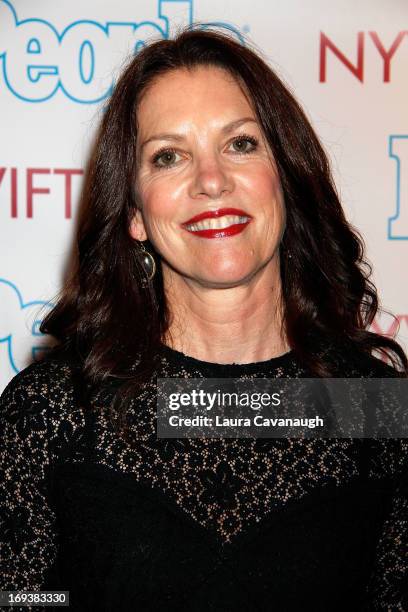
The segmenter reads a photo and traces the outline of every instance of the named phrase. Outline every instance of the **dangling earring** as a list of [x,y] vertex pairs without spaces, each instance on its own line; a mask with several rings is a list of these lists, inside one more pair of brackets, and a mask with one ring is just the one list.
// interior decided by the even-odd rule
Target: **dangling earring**
[[152,280],[156,272],[156,263],[154,258],[150,252],[146,249],[145,245],[141,242],[139,242],[140,247],[142,252],[142,266],[146,274],[148,282]]

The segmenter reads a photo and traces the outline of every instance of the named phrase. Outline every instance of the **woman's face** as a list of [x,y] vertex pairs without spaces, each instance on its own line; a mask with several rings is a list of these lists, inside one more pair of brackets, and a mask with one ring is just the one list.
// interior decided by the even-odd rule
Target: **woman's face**
[[[191,71],[181,69],[166,73],[155,80],[143,96],[138,109],[138,151],[140,162],[137,175],[137,185],[141,200],[141,211],[137,212],[131,226],[131,235],[138,240],[149,239],[162,258],[163,274],[177,274],[208,287],[222,287],[235,286],[246,282],[278,256],[278,248],[285,226],[285,212],[280,184],[274,162],[250,104],[237,83],[229,73],[217,67],[198,67]],[[195,217],[214,217],[199,221]]]

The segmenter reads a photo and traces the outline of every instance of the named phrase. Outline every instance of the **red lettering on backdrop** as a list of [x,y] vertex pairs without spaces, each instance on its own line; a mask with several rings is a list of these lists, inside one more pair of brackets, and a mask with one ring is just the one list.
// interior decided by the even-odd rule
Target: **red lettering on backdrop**
[[[16,168],[11,168],[10,180],[11,194],[11,218],[17,218],[17,172]],[[0,187],[3,180],[5,174],[8,168],[0,168]]]
[[[371,331],[372,331],[383,336],[394,338],[399,330],[401,323],[405,322],[406,325],[408,325],[408,314],[402,315],[396,315],[392,320],[387,329],[382,329],[377,318],[372,323],[370,327]],[[381,359],[386,362],[389,360],[382,354]]]
[[376,319],[372,322],[371,327],[372,331],[378,334],[385,336],[394,337],[398,331],[402,322],[405,322],[408,326],[408,313],[403,315],[396,315],[392,320],[387,329],[382,329],[378,320]]
[[[320,34],[320,58],[319,81],[326,82],[327,70],[327,50],[330,50],[343,64],[360,82],[364,82],[364,56],[365,46],[364,32],[357,32],[357,64],[355,65],[350,61],[328,37],[327,35],[322,32]],[[399,32],[388,51],[384,47],[377,33],[373,31],[368,32],[373,42],[383,61],[383,82],[390,82],[391,66],[391,61],[400,45],[404,37],[408,34],[408,30]]]
[[83,171],[79,169],[54,169],[53,173],[63,175],[65,176],[65,218],[71,218],[72,214],[72,204],[71,200],[72,192],[72,175],[82,175]]
[[327,49],[330,49],[337,57],[353,74],[357,78],[363,83],[364,61],[364,32],[358,32],[357,37],[357,66],[353,65],[351,62],[334,44],[322,31],[320,34],[320,67],[319,82],[326,82],[326,61]]
[[383,80],[385,82],[390,82],[390,64],[392,58],[399,46],[406,33],[405,31],[399,32],[399,33],[388,51],[385,50],[383,45],[379,38],[377,33],[370,31],[369,33],[376,47],[384,61]]
[[[74,176],[83,176],[83,169],[61,168],[56,169],[46,168],[28,168],[19,172],[17,168],[0,167],[0,188],[3,186],[5,177],[9,170],[10,180],[10,214],[11,218],[18,218],[18,196],[19,190],[18,177],[23,175],[25,179],[26,197],[26,214],[27,218],[31,218],[35,215],[34,206],[34,196],[40,194],[51,194],[50,187],[42,187],[34,185],[36,174],[53,174],[65,176],[63,183],[64,187],[64,207],[65,205],[64,215],[66,219],[72,218],[72,186]],[[58,202],[62,199],[57,193]]]
[[49,194],[50,192],[49,188],[39,187],[33,187],[33,176],[36,174],[49,174],[51,169],[41,168],[27,168],[27,218],[33,218],[33,198],[34,194]]
[[15,168],[11,168],[11,177],[10,181],[11,185],[11,217],[13,218],[17,218],[18,214],[17,201],[18,203],[17,196],[17,169]]

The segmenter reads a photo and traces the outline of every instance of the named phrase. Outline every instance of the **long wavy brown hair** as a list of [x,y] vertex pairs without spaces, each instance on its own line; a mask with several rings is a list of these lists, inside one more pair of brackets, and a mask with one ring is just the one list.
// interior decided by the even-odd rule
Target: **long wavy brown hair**
[[[333,181],[327,156],[303,111],[294,97],[257,51],[239,43],[232,35],[212,29],[191,27],[182,31],[173,40],[162,40],[148,44],[134,56],[119,79],[107,104],[90,163],[82,210],[78,224],[76,265],[55,306],[42,323],[41,331],[57,338],[60,353],[73,357],[80,366],[83,379],[92,386],[108,381],[117,381],[127,393],[153,371],[160,344],[170,324],[160,264],[153,283],[144,288],[140,246],[129,235],[130,223],[140,202],[136,189],[136,172],[137,108],[142,95],[157,77],[171,70],[212,65],[229,71],[249,96],[276,163],[283,191],[287,217],[286,228],[280,248],[285,330],[289,344],[297,356],[317,376],[332,376],[334,366],[324,346],[348,346],[354,355],[378,351],[386,355],[396,368],[407,375],[407,359],[401,347],[392,339],[368,330],[378,310],[377,291],[370,280],[371,268],[365,260],[362,239],[346,220]],[[159,259],[151,243],[145,245]]]

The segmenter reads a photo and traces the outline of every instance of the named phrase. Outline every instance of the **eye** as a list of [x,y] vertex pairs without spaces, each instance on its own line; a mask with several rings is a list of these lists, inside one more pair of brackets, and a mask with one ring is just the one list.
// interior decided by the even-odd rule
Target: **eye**
[[178,154],[175,149],[168,148],[164,148],[156,152],[152,159],[153,165],[158,168],[168,168],[175,164],[179,160],[175,159]]
[[240,154],[245,154],[253,152],[258,146],[258,141],[255,137],[244,134],[236,137],[231,143],[234,147],[235,151]]

